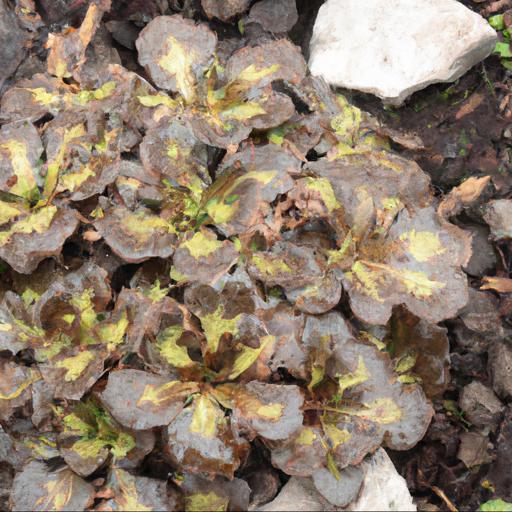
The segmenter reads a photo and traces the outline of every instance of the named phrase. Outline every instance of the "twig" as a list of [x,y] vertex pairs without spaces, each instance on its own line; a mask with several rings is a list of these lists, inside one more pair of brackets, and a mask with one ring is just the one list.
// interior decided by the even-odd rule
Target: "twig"
[[417,473],[418,471],[418,481],[420,484],[430,488],[439,498],[443,500],[450,512],[458,512],[458,510],[453,503],[439,487],[431,485],[427,480],[422,470],[418,468]]
[[432,491],[440,498],[443,500],[447,507],[451,512],[458,512],[458,510],[455,506],[442,490],[436,486],[431,486]]

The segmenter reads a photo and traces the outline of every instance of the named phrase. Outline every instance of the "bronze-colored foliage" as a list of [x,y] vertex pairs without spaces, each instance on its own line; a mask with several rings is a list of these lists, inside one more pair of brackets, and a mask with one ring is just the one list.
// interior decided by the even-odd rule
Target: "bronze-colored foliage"
[[[1,99],[0,164],[0,273],[6,277],[0,291],[0,420],[16,472],[11,499],[12,510],[247,510],[251,493],[249,475],[267,471],[308,478],[331,505],[344,508],[357,496],[363,479],[360,463],[382,445],[394,450],[408,450],[422,439],[434,412],[428,398],[442,394],[450,380],[447,331],[435,323],[455,316],[469,298],[463,269],[470,255],[470,237],[448,219],[475,202],[489,180],[463,185],[439,207],[428,177],[418,165],[393,151],[391,141],[411,150],[419,141],[392,131],[308,74],[302,51],[285,37],[297,19],[293,2],[202,1],[203,14],[194,17],[200,2],[185,3],[176,15],[178,2],[148,2],[143,15],[124,1],[131,40],[124,49],[111,47],[102,18],[112,21],[110,0],[97,0],[76,11],[72,25],[48,37],[47,71],[17,77]],[[483,212],[495,239],[506,240],[507,199],[488,203]],[[21,25],[36,32],[42,20],[18,9]],[[223,23],[243,15],[252,7],[236,28]]]

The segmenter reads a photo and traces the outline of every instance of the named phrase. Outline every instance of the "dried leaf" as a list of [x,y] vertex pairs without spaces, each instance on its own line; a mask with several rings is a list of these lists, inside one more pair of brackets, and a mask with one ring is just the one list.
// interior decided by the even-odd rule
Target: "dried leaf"
[[448,195],[443,199],[439,206],[438,211],[442,217],[447,219],[460,213],[464,207],[473,205],[481,196],[489,184],[491,177],[486,175],[485,177],[479,178],[472,177],[466,180],[460,185],[452,189]]
[[512,279],[501,277],[483,277],[483,285],[479,288],[482,290],[493,290],[499,293],[512,293]]

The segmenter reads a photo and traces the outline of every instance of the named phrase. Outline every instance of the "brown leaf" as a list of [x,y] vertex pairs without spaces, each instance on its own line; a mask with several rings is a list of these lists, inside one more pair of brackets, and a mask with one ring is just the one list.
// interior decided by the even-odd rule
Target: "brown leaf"
[[501,277],[483,277],[483,285],[479,288],[482,290],[493,290],[499,293],[512,293],[512,279]]
[[79,69],[84,63],[86,59],[85,54],[87,48],[98,28],[104,13],[110,10],[110,0],[99,0],[91,3],[81,26],[78,30],[73,28],[69,28],[59,34],[49,34],[47,44],[47,46],[50,50],[47,61],[48,72],[53,75],[60,78],[66,77],[70,77],[74,71]]
[[98,232],[91,230],[84,232],[82,236],[83,236],[84,240],[88,241],[89,242],[95,242],[101,239],[102,237]]
[[471,177],[457,187],[453,188],[447,196],[441,202],[438,209],[439,214],[446,219],[456,215],[465,207],[473,205],[479,198],[485,190],[491,179],[490,175],[479,178]]
[[482,103],[486,97],[484,94],[478,93],[474,93],[460,108],[455,115],[455,119],[458,121],[468,115],[475,111]]

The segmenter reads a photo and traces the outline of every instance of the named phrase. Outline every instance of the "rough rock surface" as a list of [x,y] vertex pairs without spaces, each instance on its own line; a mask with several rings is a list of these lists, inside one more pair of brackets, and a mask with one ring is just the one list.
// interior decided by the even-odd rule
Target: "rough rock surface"
[[374,94],[391,104],[400,105],[408,96],[432,83],[453,81],[490,54],[495,44],[497,36],[485,19],[454,0],[328,0],[320,9],[315,24],[310,46],[310,67],[313,74],[323,76],[330,84]]
[[316,489],[310,478],[292,477],[281,490],[277,497],[272,501],[262,506],[251,509],[263,512],[312,511],[313,512],[326,510],[325,502]]
[[512,238],[512,200],[508,199],[501,199],[490,201],[487,206],[484,215],[484,219],[490,226],[493,237],[498,240],[508,239]]
[[[379,448],[373,456],[369,457],[360,465],[365,474],[360,496],[344,510],[357,511],[361,512],[378,510],[383,511],[417,511],[409,492],[405,479],[398,474],[391,460],[384,449]],[[273,501],[255,509],[263,512],[308,511],[332,510],[335,508],[326,501],[315,488],[311,479],[307,478],[292,477]]]
[[509,399],[512,395],[512,347],[506,342],[496,343],[495,342],[489,355],[489,362],[493,383],[493,388],[498,396],[504,399]]
[[474,381],[464,387],[459,398],[459,406],[466,416],[467,420],[476,426],[483,428],[488,427],[493,428],[497,427],[504,406],[496,396],[492,390],[478,381]]
[[384,512],[391,511],[416,511],[417,509],[413,501],[404,478],[398,474],[391,460],[384,449],[379,448],[374,455],[363,462],[361,467],[365,471],[365,475],[361,492],[358,499],[346,508],[346,510],[355,511],[372,511],[379,510]]
[[472,254],[468,263],[463,269],[472,276],[480,276],[488,274],[496,266],[497,260],[493,247],[489,241],[489,230],[486,226],[473,225],[469,225],[465,228],[473,234],[472,243]]

